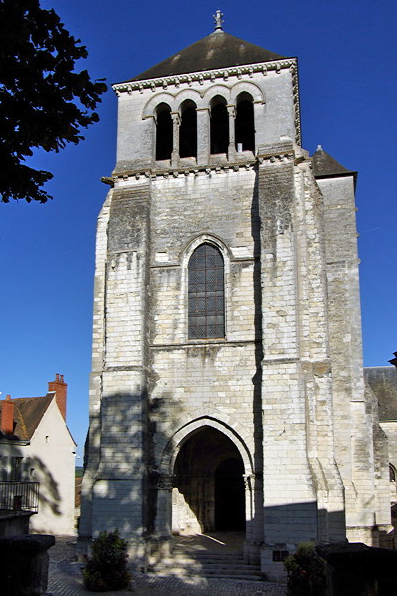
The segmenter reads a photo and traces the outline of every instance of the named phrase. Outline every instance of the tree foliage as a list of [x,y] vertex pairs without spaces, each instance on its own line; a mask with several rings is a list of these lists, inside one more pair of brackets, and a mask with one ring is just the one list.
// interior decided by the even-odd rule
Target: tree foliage
[[117,528],[114,532],[108,532],[104,531],[92,542],[91,547],[92,557],[86,557],[86,564],[82,570],[84,585],[88,590],[97,592],[126,589],[129,586],[131,577],[127,567],[127,542],[120,537]]
[[85,69],[78,73],[74,69],[76,61],[88,55],[85,47],[66,30],[54,10],[45,10],[40,7],[39,0],[0,0],[0,161],[2,174],[0,178],[0,194],[4,203],[12,199],[46,202],[51,196],[40,187],[54,176],[49,172],[30,168],[24,162],[26,157],[32,156],[35,148],[58,152],[68,143],[78,144],[83,138],[80,130],[99,120],[95,109],[101,94],[108,88],[101,80],[93,82]]
[[296,553],[286,558],[284,565],[288,575],[287,592],[287,596],[326,596],[326,586],[325,563],[316,553],[313,542],[299,543]]

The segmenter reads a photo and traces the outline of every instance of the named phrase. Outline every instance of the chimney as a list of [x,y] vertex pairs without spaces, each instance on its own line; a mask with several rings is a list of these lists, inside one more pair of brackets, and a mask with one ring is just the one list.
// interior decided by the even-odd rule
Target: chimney
[[67,385],[64,381],[64,376],[57,373],[55,380],[48,383],[48,391],[51,392],[56,391],[56,401],[60,411],[65,421],[66,421],[66,416],[67,394]]
[[14,431],[14,404],[12,400],[10,395],[6,395],[6,400],[2,400],[1,421],[1,431],[6,435],[12,435]]

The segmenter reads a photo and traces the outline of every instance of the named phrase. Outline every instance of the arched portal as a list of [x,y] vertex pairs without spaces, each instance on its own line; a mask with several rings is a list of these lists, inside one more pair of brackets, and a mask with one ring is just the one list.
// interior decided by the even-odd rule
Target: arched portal
[[245,493],[243,477],[245,471],[243,461],[239,451],[235,445],[228,437],[218,430],[209,426],[203,426],[188,437],[181,446],[175,461],[173,475],[172,524],[173,532],[185,534],[208,532],[219,530],[245,530]]

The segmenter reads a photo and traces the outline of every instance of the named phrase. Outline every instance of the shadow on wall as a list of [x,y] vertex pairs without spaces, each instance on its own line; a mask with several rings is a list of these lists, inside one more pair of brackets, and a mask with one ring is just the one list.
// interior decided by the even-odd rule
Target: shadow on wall
[[[7,447],[2,458],[3,467],[0,471],[0,478],[2,482],[0,486],[0,508],[4,511],[34,511],[38,506],[38,514],[42,513],[43,509],[55,516],[61,516],[60,503],[61,499],[58,484],[42,460],[37,457],[26,456],[24,450],[13,444],[9,444],[2,444]],[[38,527],[35,523],[34,533],[48,533],[48,527]],[[39,483],[37,500],[33,483]],[[35,512],[33,519],[37,519]]]
[[[154,400],[149,405],[146,390],[143,394],[117,393],[104,397],[102,401],[100,414],[96,420],[92,420],[86,442],[85,451],[81,510],[83,517],[92,502],[92,517],[94,529],[107,530],[119,529],[121,535],[131,540],[148,537],[154,532],[158,508],[158,491],[164,480],[159,473],[155,456],[156,445],[168,443],[169,438],[158,431],[158,422],[164,415],[165,407],[167,411],[167,417],[173,419],[172,425],[176,431],[179,427],[180,406],[168,397]],[[81,523],[79,534],[82,539],[89,537],[88,527]],[[93,488],[89,489],[90,475],[93,479]]]
[[[216,528],[216,474],[219,469],[220,496],[231,475],[228,462],[235,460],[240,476],[244,474],[241,458],[233,443],[221,432],[206,426],[200,427],[185,438],[184,442],[177,447],[178,452],[172,476],[163,479],[158,468],[158,455],[170,440],[171,436],[165,436],[158,430],[158,422],[166,416],[171,422],[170,435],[180,428],[183,412],[180,404],[168,396],[154,401],[149,412],[146,402],[147,397],[125,393],[109,395],[103,402],[102,413],[102,459],[99,464],[96,476],[94,515],[96,528],[112,530],[117,527],[125,537],[148,537],[153,533],[160,514],[158,510],[159,492],[178,489],[199,525],[194,531],[233,530],[243,530],[243,524],[233,527],[237,508],[230,514],[233,518],[230,528],[226,525]],[[274,540],[282,543],[286,534],[298,540],[317,540],[317,526],[319,521],[328,528],[328,534],[338,540],[342,539],[341,530],[344,526],[344,515],[343,511],[327,514],[318,510],[315,503],[300,503],[263,509],[262,503],[256,510],[260,518],[265,515],[265,524],[274,526]],[[91,427],[90,441],[96,445],[100,434],[100,428]],[[142,416],[147,416],[148,434],[142,431]],[[166,520],[167,530],[171,535],[171,510]],[[142,518],[144,524],[136,531],[134,525]],[[136,478],[143,479],[137,483]]]
[[51,473],[50,473],[41,459],[37,457],[30,458],[30,467],[34,470],[31,478],[40,483],[39,502],[39,507],[44,505],[48,507],[54,515],[61,516],[60,503],[61,498],[58,487],[58,483],[54,479]]
[[[29,458],[30,470],[34,470],[30,475],[30,480],[39,482],[39,513],[49,512],[52,516],[61,516],[62,512],[60,507],[61,499],[58,484],[53,477],[42,460],[37,457]],[[36,516],[33,520],[34,527],[32,532],[41,534],[48,532],[48,528],[45,527],[45,523],[43,526],[38,526]]]
[[[148,407],[147,396],[125,393],[109,395],[102,403],[102,459],[99,463],[94,490],[93,518],[96,530],[113,530],[118,528],[122,536],[129,540],[131,562],[138,567],[147,567],[148,559],[142,543],[146,542],[151,552],[150,561],[161,560],[161,540],[171,535],[175,518],[171,509],[171,493],[178,490],[197,525],[191,534],[202,532],[209,534],[218,529],[211,523],[216,515],[214,497],[205,489],[209,471],[214,473],[219,463],[238,458],[228,438],[208,427],[201,427],[186,437],[179,446],[172,475],[165,478],[158,469],[158,455],[180,427],[185,414],[179,402],[168,395],[156,400]],[[263,508],[262,496],[258,495],[254,518],[247,521],[247,538],[249,528],[254,526],[262,530],[253,538],[258,540],[255,553],[259,553],[265,575],[273,580],[285,578],[283,561],[300,542],[324,540],[319,529],[327,535],[327,542],[344,540],[345,517],[343,511],[330,512],[318,510],[316,502],[304,502]],[[201,568],[201,562],[189,554],[182,575],[180,569],[170,570],[181,588],[188,590]],[[100,426],[91,426],[91,452],[99,457]],[[170,436],[165,436],[159,429],[159,423],[166,415]],[[195,476],[196,484],[189,487],[188,476]],[[249,561],[254,564],[261,563],[253,557],[248,553]],[[165,507],[164,494],[168,495],[169,508]],[[234,531],[241,528],[228,527],[219,529]],[[263,528],[269,544],[263,543]],[[204,449],[200,453],[200,441],[205,441]],[[376,536],[379,531],[375,526],[373,531]],[[206,551],[211,552],[210,540]],[[142,430],[143,426],[149,429],[147,433]]]

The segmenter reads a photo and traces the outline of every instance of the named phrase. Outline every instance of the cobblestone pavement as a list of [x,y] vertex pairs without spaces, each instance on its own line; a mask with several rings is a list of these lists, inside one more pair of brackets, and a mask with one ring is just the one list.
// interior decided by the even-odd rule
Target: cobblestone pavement
[[[129,591],[106,592],[107,596],[152,596],[285,596],[285,586],[266,582],[258,582],[235,580],[206,579],[197,575],[183,577],[169,573],[163,576],[135,573],[133,577],[132,587]],[[76,538],[72,536],[66,537],[56,537],[56,545],[49,550],[50,560],[49,579],[47,592],[53,596],[87,596],[92,593],[85,590],[82,585],[81,564],[77,562],[75,552]]]

